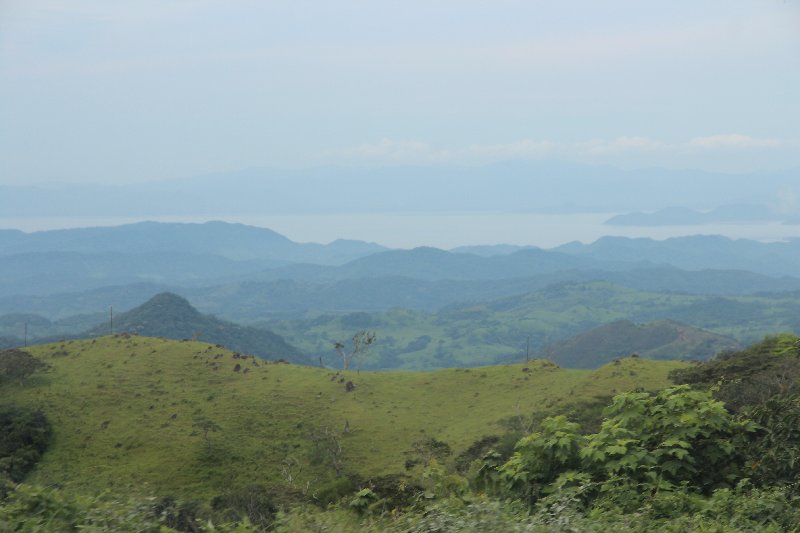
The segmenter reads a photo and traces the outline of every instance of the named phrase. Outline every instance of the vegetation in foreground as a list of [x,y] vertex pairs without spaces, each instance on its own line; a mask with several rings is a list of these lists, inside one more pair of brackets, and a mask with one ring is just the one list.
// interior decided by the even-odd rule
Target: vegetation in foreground
[[[161,526],[183,531],[356,531],[794,531],[800,521],[797,481],[800,474],[800,443],[794,422],[800,420],[800,403],[796,388],[800,338],[785,334],[696,367],[672,363],[672,378],[689,384],[668,386],[664,364],[638,359],[622,359],[593,373],[559,370],[537,361],[537,368],[513,366],[418,375],[443,386],[448,379],[461,385],[437,398],[443,413],[465,399],[472,372],[483,371],[487,380],[507,379],[511,370],[533,379],[538,371],[543,377],[536,388],[567,378],[583,378],[581,390],[547,407],[526,405],[514,415],[483,426],[498,429],[498,434],[475,438],[467,421],[454,421],[449,433],[426,434],[407,444],[402,470],[381,463],[396,458],[378,430],[372,435],[377,456],[341,454],[338,469],[330,443],[358,450],[351,419],[343,429],[317,429],[303,462],[318,474],[335,471],[312,497],[284,479],[273,486],[241,483],[247,478],[233,464],[247,453],[248,432],[236,427],[236,453],[227,439],[213,440],[229,432],[229,422],[195,423],[196,477],[213,472],[214,459],[232,472],[221,484],[209,476],[192,487],[197,495],[211,487],[219,493],[191,504],[192,493],[176,498],[162,491],[170,487],[167,479],[147,485],[155,499],[147,500],[146,491],[118,485],[105,495],[96,493],[106,481],[83,471],[83,463],[66,476],[52,459],[59,456],[82,460],[69,443],[59,442],[59,432],[70,426],[54,419],[54,442],[26,483],[11,487],[0,509],[0,525],[13,530],[90,528],[157,531]],[[53,359],[51,371],[31,377],[25,387],[5,381],[4,396],[30,407],[48,379],[52,388],[61,376],[89,380],[77,370],[87,358],[90,342],[81,353],[52,357],[53,346],[37,347],[38,356]],[[355,413],[345,403],[383,375],[351,372],[347,376],[357,388],[340,393],[340,413]],[[121,479],[133,479],[125,464],[145,457],[124,447],[116,460],[106,457],[106,468],[115,470]],[[256,368],[297,370],[311,383],[324,371],[286,365],[269,365]],[[159,339],[105,338],[95,344],[137,342],[153,350]],[[649,392],[625,382],[650,368]],[[615,383],[605,394],[615,394],[598,416],[599,390]],[[568,379],[548,391],[549,399],[570,390]],[[41,488],[49,479],[65,479],[61,490]],[[736,387],[749,394],[733,408],[724,399],[738,397]],[[197,343],[169,343],[169,350],[198,347]],[[709,384],[723,364],[727,377]],[[240,401],[247,387],[230,386]],[[493,398],[496,414],[509,412]],[[258,467],[262,480],[270,468]],[[423,424],[426,414],[410,417]],[[776,375],[784,385],[774,389]],[[141,448],[157,445],[148,439]]]

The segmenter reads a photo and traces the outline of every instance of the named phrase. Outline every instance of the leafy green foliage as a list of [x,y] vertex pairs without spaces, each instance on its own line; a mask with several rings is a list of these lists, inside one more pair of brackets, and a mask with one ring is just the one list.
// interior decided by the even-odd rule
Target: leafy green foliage
[[432,437],[416,440],[412,445],[412,450],[406,453],[405,469],[408,470],[419,464],[426,465],[433,460],[442,462],[452,455],[452,449],[447,443]]
[[362,514],[368,510],[372,504],[373,504],[378,500],[378,496],[369,488],[364,488],[356,493],[349,503],[350,508],[351,508]]
[[752,434],[751,438],[744,450],[748,476],[755,482],[763,486],[782,483],[797,484],[800,480],[800,395],[795,394],[784,396],[775,396],[761,404],[744,409],[744,415],[753,420],[758,426],[758,431]]
[[578,425],[561,416],[545,419],[540,431],[521,439],[513,456],[499,467],[493,467],[496,457],[488,456],[482,473],[485,478],[495,469],[502,488],[509,493],[533,503],[545,495],[561,491],[566,487],[594,482],[600,492],[629,493],[634,509],[642,502],[635,494],[672,490],[684,485],[707,495],[716,487],[729,486],[741,476],[742,450],[747,434],[756,429],[754,422],[736,420],[709,392],[694,390],[685,385],[665,389],[656,394],[634,392],[617,395],[605,412],[606,418],[597,433],[580,436]]
[[43,412],[36,410],[11,406],[0,407],[0,480],[5,476],[18,483],[33,468],[49,445],[52,432],[51,426]]
[[643,393],[627,393],[616,396],[606,412],[607,417],[598,433],[589,436],[581,453],[585,468],[599,479],[611,480],[620,476],[654,490],[671,488],[682,483],[688,483],[702,492],[708,492],[717,486],[729,484],[740,474],[737,446],[743,444],[747,433],[755,430],[755,423],[736,420],[719,401],[714,400],[709,392],[689,389],[686,385],[666,389],[654,395]]
[[533,502],[549,490],[549,485],[563,472],[580,467],[579,453],[582,439],[578,432],[578,425],[570,422],[563,415],[544,420],[540,431],[523,438],[517,443],[516,451],[508,461],[498,469],[499,478],[504,488],[511,493],[517,494]]

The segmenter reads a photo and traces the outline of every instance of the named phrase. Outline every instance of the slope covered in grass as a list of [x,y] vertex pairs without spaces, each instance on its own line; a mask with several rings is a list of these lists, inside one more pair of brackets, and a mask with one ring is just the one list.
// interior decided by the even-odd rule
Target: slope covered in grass
[[[457,455],[483,436],[502,434],[507,418],[557,408],[639,387],[658,388],[668,384],[667,373],[682,363],[626,359],[594,371],[565,370],[545,361],[475,369],[450,369],[426,373],[394,373],[349,372],[344,376],[332,370],[235,358],[233,353],[206,343],[122,335],[31,347],[29,351],[52,367],[28,380],[24,388],[8,381],[1,384],[3,402],[41,408],[53,423],[53,443],[31,477],[31,482],[60,485],[81,492],[107,490],[146,495],[172,495],[206,501],[230,488],[259,483],[286,491],[314,491],[334,478],[324,442],[312,436],[329,432],[341,443],[343,473],[364,478],[404,472],[404,463],[415,442],[431,437],[447,443]],[[348,380],[356,386],[352,392],[345,391]]]

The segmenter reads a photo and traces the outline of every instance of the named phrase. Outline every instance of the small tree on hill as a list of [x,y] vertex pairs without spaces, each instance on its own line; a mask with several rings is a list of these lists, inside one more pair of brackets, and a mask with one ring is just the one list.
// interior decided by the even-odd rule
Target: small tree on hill
[[376,336],[374,332],[363,331],[359,331],[348,341],[335,341],[334,347],[342,361],[342,370],[348,370],[352,361],[357,359],[364,354],[368,349],[376,340]]
[[311,462],[314,464],[328,464],[334,469],[336,477],[341,477],[344,465],[344,461],[343,457],[344,453],[339,434],[335,431],[326,426],[313,429],[309,435],[309,438],[313,446],[311,453]]
[[196,427],[202,434],[207,446],[207,453],[211,454],[213,450],[212,447],[212,442],[209,436],[209,433],[215,433],[223,429],[211,419],[202,418],[195,421],[192,427]]

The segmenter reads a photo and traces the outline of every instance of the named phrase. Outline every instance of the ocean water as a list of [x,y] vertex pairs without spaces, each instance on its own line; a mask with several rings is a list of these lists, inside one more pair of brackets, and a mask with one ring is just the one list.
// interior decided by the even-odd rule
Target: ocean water
[[325,243],[341,238],[369,241],[395,248],[411,248],[419,246],[432,246],[445,249],[466,245],[501,244],[533,245],[548,249],[570,241],[591,242],[603,236],[647,237],[657,239],[693,235],[721,235],[733,238],[744,238],[767,242],[800,237],[800,225],[788,225],[775,222],[765,223],[643,227],[606,226],[604,222],[617,213],[542,214],[537,213],[368,213],[346,214],[246,215],[221,214],[217,216],[124,218],[96,218],[86,217],[54,218],[0,218],[0,229],[18,229],[28,232],[54,229],[119,225],[148,220],[167,222],[202,222],[217,220],[269,228],[295,241]]

